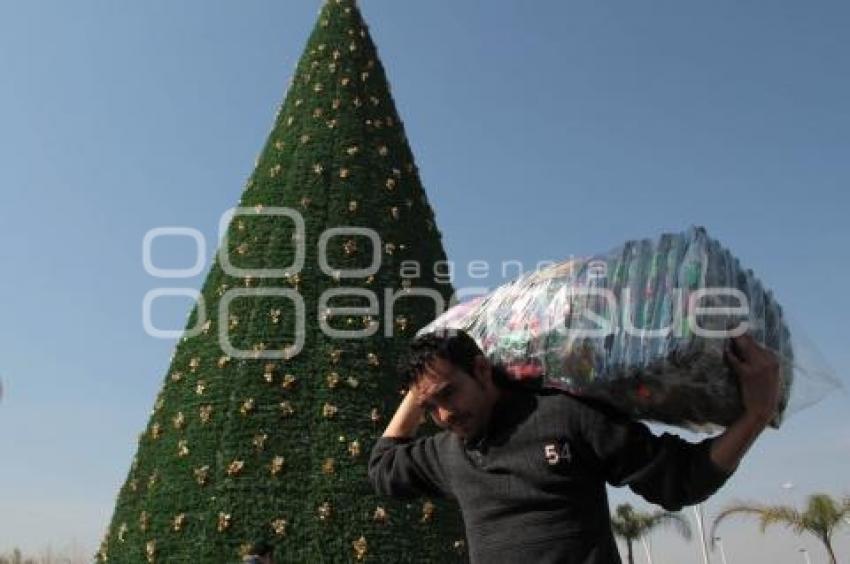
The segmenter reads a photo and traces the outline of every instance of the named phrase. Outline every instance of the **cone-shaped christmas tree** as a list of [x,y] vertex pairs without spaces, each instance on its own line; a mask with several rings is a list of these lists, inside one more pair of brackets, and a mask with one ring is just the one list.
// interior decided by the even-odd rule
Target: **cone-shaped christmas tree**
[[449,301],[453,290],[438,268],[445,254],[378,56],[357,7],[352,0],[331,0],[322,9],[270,135],[233,216],[224,223],[226,235],[180,341],[127,478],[98,558],[110,562],[235,562],[246,545],[261,537],[275,546],[276,562],[410,562],[466,560],[460,516],[455,506],[432,499],[399,503],[375,496],[367,479],[367,456],[400,399],[394,361],[417,329],[434,317],[439,300]]

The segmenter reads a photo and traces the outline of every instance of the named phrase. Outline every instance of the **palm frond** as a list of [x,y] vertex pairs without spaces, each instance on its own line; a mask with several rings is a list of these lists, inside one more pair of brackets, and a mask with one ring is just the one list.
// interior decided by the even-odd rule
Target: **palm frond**
[[739,502],[733,502],[731,505],[721,511],[713,520],[710,536],[712,538],[716,536],[716,532],[720,524],[731,516],[738,514],[743,514],[760,515],[763,508],[761,505],[751,503]]
[[652,515],[653,524],[648,527],[647,534],[655,525],[668,525],[673,527],[684,539],[689,540],[692,538],[692,532],[689,521],[679,513],[675,512],[659,511]]
[[763,534],[769,526],[776,524],[783,525],[793,529],[796,533],[800,533],[805,529],[804,518],[796,509],[785,506],[765,506],[760,515],[760,529]]

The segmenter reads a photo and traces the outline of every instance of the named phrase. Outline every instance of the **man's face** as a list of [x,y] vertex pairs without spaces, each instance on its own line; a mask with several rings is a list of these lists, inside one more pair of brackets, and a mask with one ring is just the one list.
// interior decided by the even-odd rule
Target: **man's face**
[[498,396],[498,391],[492,381],[492,373],[489,364],[483,356],[479,356],[475,365],[474,374],[469,375],[446,359],[436,358],[418,378],[413,386],[419,405],[426,410],[437,425],[464,438],[474,437],[483,430],[489,421],[493,406]]

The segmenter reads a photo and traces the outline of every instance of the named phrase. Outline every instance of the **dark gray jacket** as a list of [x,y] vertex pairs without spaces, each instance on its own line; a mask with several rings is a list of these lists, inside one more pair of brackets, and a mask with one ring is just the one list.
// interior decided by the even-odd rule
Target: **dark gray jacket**
[[449,431],[413,439],[380,438],[373,448],[369,463],[369,478],[378,493],[395,497],[434,496],[456,499],[463,514],[471,561],[482,564],[610,564],[621,562],[611,530],[605,484],[626,485],[649,501],[672,511],[702,501],[718,489],[730,476],[713,463],[709,456],[711,438],[694,444],[667,433],[657,437],[643,424],[622,417],[597,405],[554,390],[536,391],[513,388],[497,402],[491,422],[483,436],[468,443]]

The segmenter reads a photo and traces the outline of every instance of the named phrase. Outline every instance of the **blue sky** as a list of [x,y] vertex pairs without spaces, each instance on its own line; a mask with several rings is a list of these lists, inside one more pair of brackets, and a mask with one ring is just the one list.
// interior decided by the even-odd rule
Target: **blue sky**
[[[847,337],[850,213],[850,74],[848,70],[850,7],[844,2],[713,2],[411,1],[365,0],[360,3],[386,70],[451,261],[457,266],[456,286],[497,284],[499,276],[474,280],[464,270],[471,260],[535,262],[607,250],[627,239],[702,224],[766,282],[847,385]],[[0,261],[0,377],[6,390],[0,406],[0,553],[16,544],[32,550],[76,541],[94,549],[108,519],[168,363],[174,341],[152,339],[142,329],[141,303],[146,291],[164,285],[200,288],[204,277],[164,282],[148,275],[142,265],[142,238],[152,227],[191,226],[204,233],[212,256],[219,215],[237,202],[319,9],[320,2],[186,0],[182,2],[2,1],[0,5]],[[706,507],[710,514],[734,498],[795,502],[814,490],[850,495],[850,429],[847,394],[839,393],[791,417],[783,428],[760,439],[733,479]],[[760,536],[752,523],[722,529],[731,561],[797,563],[801,545],[823,558],[815,542],[778,531]],[[654,540],[657,561],[697,562],[697,548],[662,534]],[[173,238],[154,247],[156,264],[176,267],[193,263],[192,245]],[[156,325],[181,328],[190,302],[178,299],[157,302]],[[838,549],[850,556],[850,532],[838,532]],[[625,492],[612,491],[612,502],[639,501]]]

